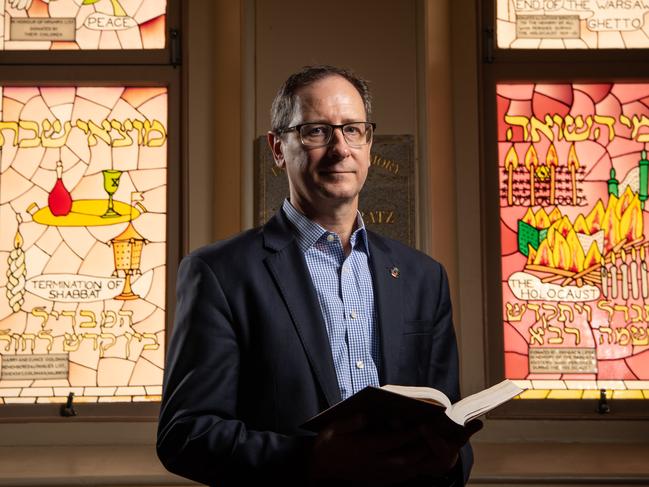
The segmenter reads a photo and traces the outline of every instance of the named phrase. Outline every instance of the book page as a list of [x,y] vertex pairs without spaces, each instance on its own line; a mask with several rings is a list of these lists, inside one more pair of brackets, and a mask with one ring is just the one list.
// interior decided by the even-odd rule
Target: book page
[[447,396],[439,390],[427,387],[408,386],[390,385],[381,386],[382,389],[405,396],[415,399],[423,400],[435,404],[442,406],[446,408],[451,408],[451,403]]
[[447,411],[447,415],[457,423],[463,425],[468,421],[477,417],[491,410],[509,400],[524,391],[512,382],[508,380],[504,380],[498,384],[463,399],[455,404]]

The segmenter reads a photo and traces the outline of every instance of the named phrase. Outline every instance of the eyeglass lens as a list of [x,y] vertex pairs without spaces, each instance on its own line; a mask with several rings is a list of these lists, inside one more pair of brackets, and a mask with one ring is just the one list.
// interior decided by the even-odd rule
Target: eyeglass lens
[[[334,129],[332,125],[320,123],[318,123],[301,125],[300,132],[302,143],[308,146],[320,146],[327,145],[330,141],[332,137]],[[372,133],[373,129],[371,124],[366,122],[357,122],[342,125],[341,129],[345,140],[350,146],[359,146],[367,144],[372,140]]]

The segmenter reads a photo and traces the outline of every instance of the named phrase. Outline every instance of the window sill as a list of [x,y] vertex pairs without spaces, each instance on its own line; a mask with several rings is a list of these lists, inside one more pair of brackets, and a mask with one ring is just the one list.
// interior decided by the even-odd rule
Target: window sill
[[642,443],[558,443],[554,442],[532,443],[485,443],[475,442],[473,446],[476,459],[471,478],[471,484],[504,485],[523,484],[528,485],[649,485],[649,445]]
[[0,447],[0,487],[32,486],[36,487],[85,485],[84,486],[150,486],[160,487],[165,486],[189,487],[197,484],[167,472],[156,457],[154,445],[127,445],[97,446],[10,446]]

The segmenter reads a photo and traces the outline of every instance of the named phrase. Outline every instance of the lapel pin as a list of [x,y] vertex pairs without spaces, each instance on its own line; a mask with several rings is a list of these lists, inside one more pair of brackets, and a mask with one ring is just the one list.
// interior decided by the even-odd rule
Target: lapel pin
[[400,273],[399,269],[395,266],[396,267],[392,267],[390,271],[391,276],[396,279],[397,278],[399,277]]

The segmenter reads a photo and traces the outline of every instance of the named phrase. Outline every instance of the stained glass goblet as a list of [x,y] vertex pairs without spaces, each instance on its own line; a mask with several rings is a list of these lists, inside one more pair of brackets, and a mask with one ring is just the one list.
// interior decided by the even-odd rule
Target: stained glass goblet
[[122,171],[110,169],[111,170],[103,170],[104,189],[107,193],[109,197],[108,202],[108,207],[106,212],[101,216],[104,218],[108,218],[122,216],[114,209],[113,196],[116,191],[117,191]]

